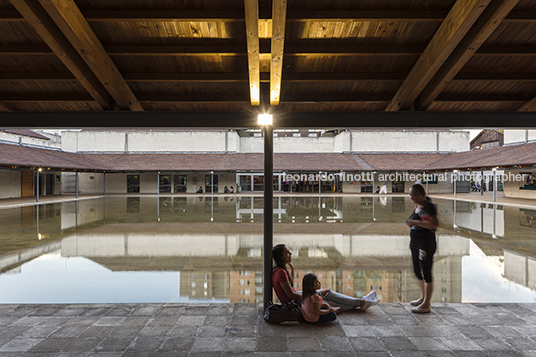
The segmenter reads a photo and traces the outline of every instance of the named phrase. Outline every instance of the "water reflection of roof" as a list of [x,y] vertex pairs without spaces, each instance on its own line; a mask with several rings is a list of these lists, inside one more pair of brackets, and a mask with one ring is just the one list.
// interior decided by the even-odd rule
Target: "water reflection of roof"
[[[0,143],[0,165],[28,167],[40,166],[61,169],[78,169],[115,172],[120,171],[220,171],[263,170],[263,153],[226,153],[217,154],[211,153],[199,154],[177,153],[145,154],[80,154]],[[498,166],[511,167],[518,165],[536,165],[536,143],[510,146],[447,154],[411,153],[364,154],[324,153],[274,153],[274,171],[313,171],[324,170],[328,171],[415,170],[435,170],[492,167]]]

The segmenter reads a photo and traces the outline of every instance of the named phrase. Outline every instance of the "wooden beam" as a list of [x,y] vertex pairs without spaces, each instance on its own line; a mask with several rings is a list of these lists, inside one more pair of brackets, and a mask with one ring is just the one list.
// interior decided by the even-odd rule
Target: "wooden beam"
[[521,112],[525,112],[532,111],[530,112],[536,111],[536,96],[528,101],[517,110]]
[[286,17],[287,11],[287,0],[272,0],[272,31],[271,54],[270,79],[270,105],[278,105],[281,97],[281,83],[283,72],[283,64],[285,36]]
[[[288,104],[333,103],[389,103],[392,96],[384,94],[329,94],[324,95],[306,94],[292,94],[279,102]],[[160,95],[150,94],[142,94],[138,95],[139,101],[145,103],[248,103],[248,101],[243,95],[235,94],[204,93],[197,95],[161,94]],[[8,103],[59,102],[93,102],[93,98],[89,95],[85,94],[71,94],[67,93],[59,94],[45,94],[41,93],[15,94],[5,93],[7,94],[0,94],[0,102]],[[436,102],[452,102],[475,103],[495,102],[512,103],[520,103],[529,101],[533,98],[527,95],[489,94],[442,94],[436,98]]]
[[107,108],[110,101],[110,97],[108,93],[79,55],[46,12],[36,1],[22,0],[11,0],[11,2],[18,11],[35,30],[53,52],[61,61],[99,105],[101,109]]
[[421,93],[420,98],[421,108],[426,109],[447,86],[454,77],[465,65],[473,56],[486,40],[495,30],[506,16],[515,6],[520,0],[492,0],[470,30],[452,53],[448,59]]
[[51,55],[55,53],[49,46],[45,45],[2,45],[0,48],[0,54],[5,55]]
[[386,111],[396,111],[410,106],[433,77],[445,61],[472,26],[484,10],[491,0],[457,0],[449,13],[410,72],[408,76],[395,95],[387,107]]
[[128,108],[135,111],[143,111],[143,108],[111,59],[95,34],[73,0],[39,0],[39,1],[92,71],[111,95],[117,104],[124,109]]
[[[88,22],[244,22],[243,12],[237,11],[167,11],[150,10],[146,11],[110,10],[81,10]],[[329,10],[327,11],[309,11],[291,12],[287,14],[287,22],[306,22],[310,21],[321,22],[401,21],[406,22],[443,22],[449,11],[408,11],[404,10],[354,11],[343,11]],[[536,12],[521,12],[511,12],[503,21],[504,23],[521,22],[536,22]],[[0,12],[0,22],[21,22],[26,20],[16,11],[6,10]],[[259,11],[259,19],[270,19],[272,15],[268,12]]]
[[70,73],[58,73],[53,72],[49,73],[0,73],[0,81],[30,81],[34,82],[49,81],[77,81],[76,77]]
[[41,94],[43,93],[35,94],[31,93],[29,94],[1,94],[0,97],[2,102],[9,103],[22,103],[45,102],[94,102],[94,99],[88,94]]
[[[118,56],[201,56],[238,56],[247,54],[243,46],[217,45],[219,46],[105,46],[105,50],[109,55]],[[261,52],[257,49],[257,54]]]
[[[281,128],[444,128],[474,128],[483,127],[506,128],[536,128],[536,112],[514,112],[506,111],[484,112],[445,112],[425,111],[373,112],[351,111],[339,112],[333,111],[297,112],[282,111],[275,107],[274,112],[274,128]],[[127,127],[138,128],[243,128],[248,129],[257,128],[257,111],[248,110],[240,112],[196,111],[181,112],[177,111],[147,112],[114,111],[44,112],[0,112],[0,128],[123,128]]]
[[536,55],[536,51],[533,47],[535,46],[482,46],[475,54],[475,56],[487,56],[491,55],[502,56],[532,56]]
[[[127,82],[167,83],[233,83],[248,82],[248,73],[213,72],[193,73],[122,73]],[[406,77],[407,73],[380,73],[368,72],[354,73],[308,72],[290,73],[286,72],[282,79],[282,83],[326,82],[402,82]],[[463,72],[456,75],[452,81],[457,82],[536,82],[536,77],[531,73],[524,72],[514,73],[505,73],[491,72],[483,73]],[[77,79],[71,73],[63,72],[39,73],[0,73],[0,81],[27,81],[36,82],[59,81],[71,81]],[[260,73],[260,82],[269,83],[269,73]]]
[[536,78],[533,73],[525,72],[503,73],[499,72],[487,72],[483,73],[475,72],[463,72],[458,74],[454,77],[453,81],[457,82],[470,81],[468,82],[486,81],[509,82],[532,82],[536,81]]
[[[286,46],[284,56],[410,56],[417,56],[423,53],[426,47],[422,46],[335,46],[329,44],[321,45],[311,46]],[[247,50],[242,46],[230,46],[226,45],[208,46],[104,46],[110,56],[205,56],[209,55],[226,56],[247,56]],[[487,56],[491,55],[504,56],[536,56],[536,49],[532,46],[482,46],[473,56]],[[52,55],[56,54],[46,45],[6,45],[0,47],[0,55]],[[270,46],[260,39],[260,54],[270,54]]]
[[248,63],[250,98],[251,105],[256,106],[260,106],[260,66],[259,31],[259,11],[258,0],[244,0],[245,11],[246,31]]
[[11,111],[7,106],[0,102],[0,111]]

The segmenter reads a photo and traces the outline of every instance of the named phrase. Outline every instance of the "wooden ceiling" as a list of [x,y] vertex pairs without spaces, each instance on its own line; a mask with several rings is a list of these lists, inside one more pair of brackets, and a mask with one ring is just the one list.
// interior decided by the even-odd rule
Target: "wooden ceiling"
[[0,0],[0,111],[95,111],[110,110],[151,111],[243,111],[270,106],[289,112],[318,111],[530,111],[536,110],[536,0],[336,0],[183,0],[171,1],[139,0]]

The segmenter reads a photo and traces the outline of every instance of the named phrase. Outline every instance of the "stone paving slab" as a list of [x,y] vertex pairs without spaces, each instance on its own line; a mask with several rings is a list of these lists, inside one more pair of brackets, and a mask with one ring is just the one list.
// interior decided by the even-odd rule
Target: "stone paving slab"
[[303,323],[299,326],[269,325],[262,318],[262,307],[257,304],[21,304],[0,304],[0,357],[23,356],[56,356],[60,357],[103,356],[141,357],[146,356],[257,356],[264,357],[287,356],[394,356],[398,357],[451,356],[536,356],[536,304],[526,303],[485,304],[454,303],[434,304],[432,313],[423,315],[411,314],[409,304],[382,303],[364,312],[345,312],[334,322],[317,325]]

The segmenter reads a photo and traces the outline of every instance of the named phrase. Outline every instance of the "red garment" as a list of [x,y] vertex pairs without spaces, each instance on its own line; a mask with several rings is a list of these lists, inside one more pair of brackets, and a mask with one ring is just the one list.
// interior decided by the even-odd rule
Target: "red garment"
[[[279,300],[283,304],[289,302],[294,299],[287,295],[281,285],[281,281],[282,282],[290,281],[288,275],[285,269],[279,268],[275,268],[272,273],[272,285],[275,292]],[[293,292],[298,292],[292,286]]]
[[313,295],[309,297],[302,301],[301,311],[303,316],[306,321],[311,322],[316,322],[319,320],[320,316],[315,313],[315,304],[320,304],[320,307],[321,306],[323,302],[323,298],[319,295],[317,294],[313,294]]

